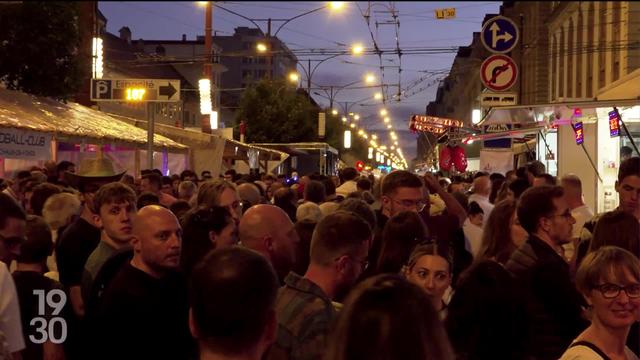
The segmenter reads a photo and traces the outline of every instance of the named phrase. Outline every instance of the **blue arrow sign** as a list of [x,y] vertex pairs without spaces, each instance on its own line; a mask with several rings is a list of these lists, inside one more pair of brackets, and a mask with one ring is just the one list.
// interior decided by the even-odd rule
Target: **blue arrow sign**
[[518,28],[512,20],[503,16],[496,16],[485,23],[482,29],[481,40],[484,46],[491,52],[504,54],[510,52],[516,45],[519,39],[519,33]]

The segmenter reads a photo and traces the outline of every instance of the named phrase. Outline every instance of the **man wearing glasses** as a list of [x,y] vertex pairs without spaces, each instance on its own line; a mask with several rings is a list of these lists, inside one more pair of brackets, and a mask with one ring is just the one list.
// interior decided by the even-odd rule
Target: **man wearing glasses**
[[527,342],[529,355],[541,359],[558,359],[572,341],[588,324],[582,317],[582,306],[586,306],[584,300],[571,281],[569,265],[564,259],[562,245],[569,243],[572,238],[572,227],[575,222],[565,198],[563,188],[559,186],[542,186],[530,188],[524,192],[520,198],[516,214],[522,226],[530,236],[526,243],[515,251],[505,266],[512,274],[521,287],[527,307],[529,335]]
[[335,307],[339,306],[331,301],[339,294],[351,288],[368,265],[367,257],[371,236],[371,229],[365,220],[354,213],[343,211],[337,211],[326,216],[317,224],[311,241],[310,252],[310,264],[303,277],[291,271],[285,280],[285,285],[280,289],[276,302],[276,310],[278,322],[278,331],[276,339],[266,359],[270,360],[297,359],[321,359],[326,347],[326,337],[337,314]]
[[20,358],[18,354],[25,348],[25,344],[22,332],[19,303],[14,282],[8,270],[9,265],[19,254],[21,245],[25,238],[26,228],[26,215],[22,209],[15,200],[6,194],[0,193],[0,332],[4,333],[7,341],[9,352],[16,358]]

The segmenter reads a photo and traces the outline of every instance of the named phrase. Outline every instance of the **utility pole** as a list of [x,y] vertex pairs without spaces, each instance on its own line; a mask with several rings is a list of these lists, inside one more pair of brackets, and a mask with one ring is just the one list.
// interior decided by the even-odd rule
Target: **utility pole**
[[[207,1],[205,8],[205,32],[204,45],[205,61],[203,67],[203,78],[210,80],[212,92],[214,88],[214,85],[211,80],[212,76],[212,65],[211,61],[212,49],[212,11],[213,5],[211,1]],[[212,131],[210,121],[211,114],[201,115],[201,128],[203,133],[211,133]]]
[[268,19],[268,24],[266,38],[267,52],[268,50],[267,63],[268,67],[266,75],[267,79],[271,79],[272,78],[271,74],[273,65],[273,49],[271,39],[271,18]]

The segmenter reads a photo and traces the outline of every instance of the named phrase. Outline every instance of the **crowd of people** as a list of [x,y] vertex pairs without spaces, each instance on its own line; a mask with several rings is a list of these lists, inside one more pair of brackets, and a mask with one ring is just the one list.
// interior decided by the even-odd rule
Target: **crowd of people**
[[545,172],[544,164],[534,161],[505,174],[478,172],[467,177],[394,171],[379,178],[361,175],[355,168],[343,168],[337,176],[305,175],[237,174],[233,169],[214,179],[208,171],[165,176],[157,169],[143,170],[139,179],[117,170],[104,158],[82,160],[78,165],[65,161],[19,172],[4,182],[0,200],[0,359],[313,359],[336,360],[359,359],[638,359],[640,307],[640,158],[634,156],[621,162],[616,186],[620,205],[616,210],[596,215],[583,201],[581,179],[569,173],[558,180]]

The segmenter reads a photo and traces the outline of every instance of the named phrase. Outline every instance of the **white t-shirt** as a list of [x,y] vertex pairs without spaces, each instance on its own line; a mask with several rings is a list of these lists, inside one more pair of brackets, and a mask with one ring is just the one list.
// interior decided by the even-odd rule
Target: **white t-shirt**
[[[601,360],[603,359],[600,355],[590,348],[586,346],[582,345],[579,345],[568,348],[559,360]],[[625,347],[625,352],[626,360],[640,360],[628,347]]]
[[19,303],[14,282],[5,264],[0,261],[0,331],[4,333],[8,344],[8,348],[11,353],[19,351],[25,348],[25,344],[22,331]]
[[468,203],[470,203],[475,200],[482,209],[484,214],[483,219],[483,227],[486,223],[487,219],[488,219],[490,214],[494,207],[494,204],[489,203],[489,198],[487,197],[476,194],[471,194],[468,199]]
[[466,250],[472,254],[474,258],[476,258],[481,247],[483,231],[482,227],[475,225],[470,222],[468,217],[463,224],[463,230],[465,238],[465,246]]
[[579,238],[582,229],[585,223],[592,218],[594,215],[593,211],[586,205],[584,205],[571,210],[571,214],[573,218],[574,218],[576,222],[573,226],[572,231],[572,238]]

